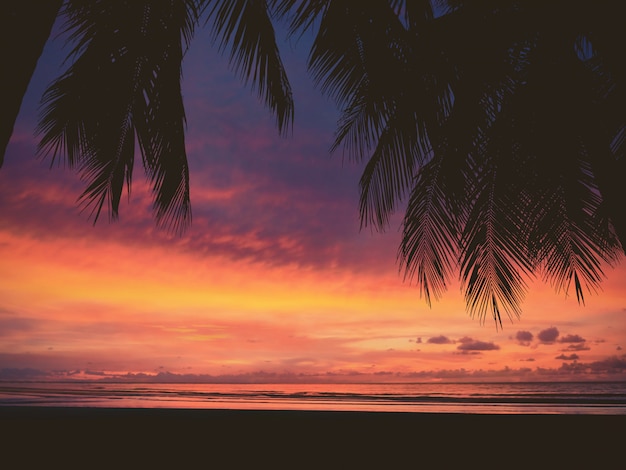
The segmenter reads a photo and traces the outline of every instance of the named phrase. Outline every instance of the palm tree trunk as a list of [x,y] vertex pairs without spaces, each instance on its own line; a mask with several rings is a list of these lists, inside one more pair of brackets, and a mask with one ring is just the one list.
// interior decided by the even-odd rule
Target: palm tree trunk
[[42,53],[63,0],[21,0],[0,2],[0,56],[4,62],[3,70],[0,85],[0,102],[2,106],[0,110],[0,168],[3,163],[6,150],[24,96],[38,60]]

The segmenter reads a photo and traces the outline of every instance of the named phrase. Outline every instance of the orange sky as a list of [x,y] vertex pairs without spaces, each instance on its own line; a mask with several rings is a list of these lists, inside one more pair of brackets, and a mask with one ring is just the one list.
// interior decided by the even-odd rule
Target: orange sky
[[148,189],[137,168],[130,203],[122,205],[120,221],[100,220],[94,227],[76,203],[83,183],[70,172],[35,159],[34,127],[37,101],[45,84],[59,72],[58,44],[49,47],[27,96],[0,177],[0,378],[96,378],[126,374],[192,374],[198,380],[268,381],[591,380],[626,380],[626,265],[606,269],[607,278],[600,293],[587,295],[585,307],[539,280],[532,282],[520,319],[505,321],[503,330],[468,316],[459,286],[452,285],[445,296],[428,309],[416,288],[404,283],[395,261],[399,218],[385,235],[358,229],[358,166],[328,154],[337,115],[332,106],[313,89],[303,70],[304,60],[291,50],[286,59],[294,89],[297,109],[294,136],[280,139],[272,120],[250,92],[233,79],[224,62],[203,47],[191,48],[184,80],[194,220],[191,229],[180,238],[154,229]]

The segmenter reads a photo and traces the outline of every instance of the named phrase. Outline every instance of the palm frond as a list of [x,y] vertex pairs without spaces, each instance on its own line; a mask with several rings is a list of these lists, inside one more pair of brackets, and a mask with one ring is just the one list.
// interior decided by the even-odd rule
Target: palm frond
[[438,80],[416,65],[439,59],[429,51],[425,41],[417,44],[399,15],[404,13],[398,3],[329,2],[323,14],[310,56],[309,65],[315,81],[322,91],[334,99],[343,110],[331,152],[343,145],[344,152],[357,161],[369,158],[361,180],[361,226],[371,224],[380,229],[384,228],[392,212],[410,189],[417,168],[430,158],[429,128],[435,128],[441,116],[440,109],[449,103],[449,89],[444,80]]
[[301,35],[311,28],[319,17],[328,7],[332,0],[269,0],[269,6],[279,19],[288,18],[289,22],[289,36],[292,36],[299,32]]
[[379,137],[376,148],[370,158],[363,172],[360,182],[360,211],[362,226],[372,222],[377,228],[383,228],[387,226],[389,217],[393,212],[397,204],[405,195],[413,183],[413,176],[429,154],[428,142],[424,142],[426,131],[418,129],[418,124],[413,116],[402,116],[394,115]]
[[334,99],[340,107],[349,102],[363,79],[370,83],[370,92],[380,91],[375,87],[381,85],[391,78],[393,71],[386,68],[393,59],[393,52],[399,50],[396,43],[405,29],[391,7],[385,2],[358,2],[353,0],[346,2],[328,2],[328,6],[324,9],[322,19],[309,56],[309,68],[315,82],[322,92]]
[[609,143],[608,153],[604,148],[597,147],[589,151],[600,158],[593,158],[593,171],[597,178],[598,186],[603,199],[601,211],[603,218],[602,224],[608,223],[612,226],[610,232],[617,232],[623,251],[626,255],[626,212],[623,208],[623,202],[626,198],[626,187],[623,183],[626,173],[626,70],[623,59],[626,54],[626,33],[620,22],[617,6],[608,1],[601,11],[586,11],[587,23],[590,27],[580,39],[588,41],[591,53],[586,56],[585,64],[591,72],[594,78],[592,89],[597,91],[598,112],[593,116],[596,125],[590,135],[597,135],[604,132]]
[[276,116],[278,128],[281,133],[286,133],[293,122],[294,114],[294,107],[291,88],[281,60],[269,11],[265,0],[215,0],[207,3],[209,7],[207,21],[212,23],[213,40],[219,43],[220,50],[224,51],[230,46],[230,61],[234,70],[246,82],[250,81],[252,88],[258,91],[259,96]]
[[0,7],[0,54],[5,64],[2,75],[2,84],[0,88],[0,101],[2,105],[0,109],[0,169],[3,164],[6,150],[13,132],[17,117],[24,97],[38,61],[43,52],[62,4],[63,0],[48,0],[44,2],[37,0],[23,0],[19,2],[1,2]]
[[179,3],[175,8],[165,7],[155,18],[164,17],[169,19],[160,24],[161,30],[155,29],[158,39],[153,48],[155,55],[151,58],[152,74],[143,91],[143,100],[138,101],[138,109],[144,118],[136,123],[138,139],[146,171],[153,185],[155,217],[158,223],[176,232],[182,232],[191,222],[191,212],[189,188],[189,171],[185,148],[184,132],[185,126],[185,115],[180,83],[183,55],[193,35],[194,28],[198,19],[198,12],[194,1]]
[[576,166],[572,163],[551,181],[551,186],[535,194],[534,209],[530,214],[534,225],[533,237],[530,241],[533,252],[537,253],[539,263],[543,266],[545,278],[553,284],[558,292],[568,293],[573,283],[578,301],[584,303],[585,292],[595,291],[604,277],[602,264],[612,264],[618,259],[615,242],[607,243],[606,233],[597,222],[596,214],[599,210],[601,200],[588,162],[572,154],[571,159],[577,162]]
[[49,86],[43,97],[38,132],[41,136],[39,153],[52,158],[65,158],[70,167],[77,167],[88,184],[79,201],[91,209],[95,223],[108,200],[110,217],[117,218],[124,181],[130,191],[136,137],[139,141],[145,169],[153,182],[155,213],[158,223],[171,222],[176,231],[184,229],[190,220],[188,169],[184,144],[184,113],[180,88],[180,75],[183,50],[192,36],[198,15],[195,1],[138,1],[72,0],[65,5],[66,29],[74,45],[68,59],[71,63],[66,72]]
[[605,203],[615,204],[614,195],[603,178],[614,159],[610,148],[611,128],[604,119],[608,116],[603,111],[602,87],[597,86],[598,75],[593,66],[595,58],[585,59],[573,46],[580,38],[580,32],[574,28],[557,37],[548,36],[537,42],[529,56],[524,91],[517,96],[516,114],[528,121],[528,136],[525,140],[526,149],[533,157],[526,160],[526,168],[532,168],[533,202],[528,213],[531,230],[530,249],[535,253],[546,278],[560,291],[568,292],[573,283],[578,301],[583,303],[585,292],[597,290],[604,275],[602,265],[612,265],[618,258],[619,244],[605,216]]
[[531,272],[532,262],[526,249],[527,245],[524,215],[524,195],[511,187],[509,178],[500,177],[497,165],[493,161],[489,166],[474,167],[473,172],[475,177],[472,188],[467,196],[471,202],[471,206],[461,240],[461,278],[465,286],[465,297],[468,309],[472,316],[477,315],[482,322],[489,311],[496,323],[502,326],[502,317],[505,312],[510,318],[521,315],[521,306],[527,287],[524,277]]
[[335,139],[330,149],[331,153],[335,152],[339,147],[343,147],[343,154],[348,156],[352,160],[359,162],[369,155],[376,146],[379,138],[385,127],[389,112],[385,109],[385,104],[379,96],[374,96],[366,91],[368,84],[367,80],[362,80],[358,85],[352,101],[342,112],[338,122],[338,127],[335,133]]
[[568,292],[573,279],[575,282],[575,290],[579,302],[584,302],[584,293],[580,279],[584,279],[587,288],[597,286],[601,279],[602,273],[599,261],[593,255],[593,245],[583,227],[574,221],[566,206],[564,188],[555,191],[551,191],[541,197],[542,207],[541,216],[538,221],[537,234],[541,234],[535,241],[540,262],[545,265],[545,277],[555,285],[557,291],[563,291]]
[[456,205],[450,205],[446,181],[444,159],[436,154],[431,161],[420,168],[409,199],[405,215],[402,239],[398,254],[398,258],[405,271],[405,279],[417,282],[421,293],[430,307],[432,299],[438,299],[446,289],[458,256],[460,227],[463,219],[462,213]]

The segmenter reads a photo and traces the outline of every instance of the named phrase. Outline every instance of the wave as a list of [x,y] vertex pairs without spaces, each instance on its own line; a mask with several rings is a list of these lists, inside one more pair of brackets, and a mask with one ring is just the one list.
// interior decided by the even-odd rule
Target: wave
[[15,384],[0,384],[0,405],[103,406],[129,407],[236,408],[306,409],[398,411],[439,411],[531,413],[560,413],[565,412],[588,413],[626,414],[626,383],[546,384],[343,384],[309,385],[277,384],[273,385],[209,384],[144,384],[41,383]]

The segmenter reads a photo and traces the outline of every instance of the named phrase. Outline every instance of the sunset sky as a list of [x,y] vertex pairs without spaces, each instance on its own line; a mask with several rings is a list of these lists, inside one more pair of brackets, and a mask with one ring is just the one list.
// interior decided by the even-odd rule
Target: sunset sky
[[76,202],[85,185],[74,172],[35,158],[37,106],[45,85],[59,74],[66,51],[59,40],[48,45],[25,99],[0,175],[0,379],[95,378],[122,376],[134,378],[167,374],[169,378],[232,381],[307,381],[626,380],[626,264],[604,268],[607,277],[600,292],[587,294],[585,306],[578,305],[573,290],[568,297],[540,279],[531,280],[521,319],[505,320],[499,330],[489,318],[483,323],[467,314],[460,284],[453,284],[443,298],[428,307],[415,287],[404,281],[396,260],[401,212],[384,234],[360,229],[358,214],[358,183],[362,166],[329,152],[338,114],[333,104],[315,89],[306,71],[307,42],[284,42],[282,49],[296,104],[293,136],[281,138],[268,111],[228,68],[227,62],[210,47],[206,32],[199,31],[185,60],[183,87],[187,118],[187,149],[191,172],[192,227],[180,237],[155,229],[149,189],[137,159],[131,196],[121,204],[119,221],[109,223],[105,216],[94,226]]

